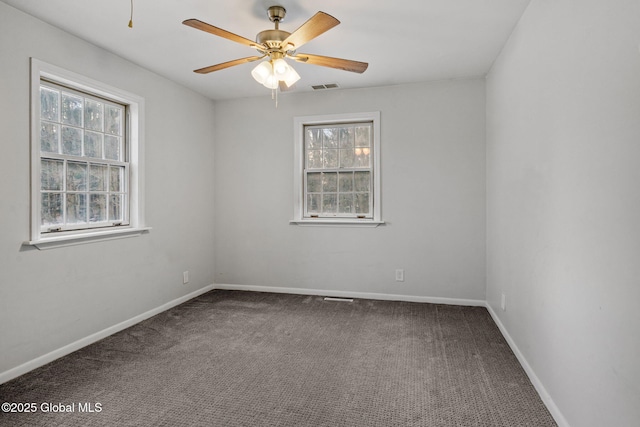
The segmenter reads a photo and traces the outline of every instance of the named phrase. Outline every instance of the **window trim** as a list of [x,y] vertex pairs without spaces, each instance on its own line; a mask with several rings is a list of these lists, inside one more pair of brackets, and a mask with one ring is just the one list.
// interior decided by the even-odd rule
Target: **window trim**
[[[30,189],[31,195],[30,240],[23,243],[42,249],[65,246],[139,235],[151,229],[145,225],[144,194],[144,98],[134,94],[31,57],[30,94],[30,116],[31,176]],[[40,225],[40,193],[39,189],[40,175],[40,129],[39,125],[40,99],[40,80],[45,80],[112,100],[126,105],[128,141],[129,181],[129,224],[106,229],[100,228],[65,231],[43,234]]]
[[[293,205],[293,218],[289,223],[304,226],[353,226],[376,227],[384,223],[381,216],[381,180],[380,157],[380,111],[368,112],[305,116],[294,117],[294,177],[293,188],[294,192]],[[373,134],[373,163],[372,167],[373,175],[373,218],[337,217],[304,218],[304,132],[305,126],[315,125],[359,123],[360,122],[372,122]]]

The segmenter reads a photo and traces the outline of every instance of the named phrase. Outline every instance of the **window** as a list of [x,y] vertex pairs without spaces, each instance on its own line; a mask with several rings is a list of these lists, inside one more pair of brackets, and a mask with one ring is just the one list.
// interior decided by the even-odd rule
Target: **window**
[[125,106],[81,92],[69,89],[43,80],[40,85],[40,233],[47,233],[69,230],[128,225],[128,181],[129,164],[127,157],[128,145],[124,130],[126,129]]
[[360,225],[371,225],[376,226],[382,223],[380,215],[379,128],[379,112],[327,116],[299,117],[295,118],[295,146],[296,166],[294,187],[297,191],[294,203],[294,223],[302,225],[315,224]]
[[136,96],[42,62],[32,59],[32,118],[32,189],[31,241],[27,242],[41,249],[58,246],[139,234],[149,228],[143,227],[142,206],[141,116],[143,100]]

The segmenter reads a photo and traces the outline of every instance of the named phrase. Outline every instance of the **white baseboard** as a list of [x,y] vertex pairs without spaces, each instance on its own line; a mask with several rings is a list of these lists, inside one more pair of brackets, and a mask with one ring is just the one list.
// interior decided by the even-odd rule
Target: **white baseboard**
[[510,335],[505,327],[500,320],[496,313],[488,302],[486,302],[485,306],[510,347],[516,356],[545,405],[558,425],[560,427],[570,427],[570,426],[538,377]]
[[348,298],[400,301],[467,306],[478,306],[485,307],[487,303],[483,300],[463,299],[419,296],[405,295],[346,291],[315,289],[262,286],[227,284],[215,284],[213,288],[224,290],[233,290],[259,292],[267,292],[322,296]]
[[132,318],[112,326],[81,339],[9,370],[4,372],[0,373],[0,384],[4,383],[55,360],[71,353],[136,324],[151,317],[214,289],[214,285],[208,285],[198,290],[169,302]]

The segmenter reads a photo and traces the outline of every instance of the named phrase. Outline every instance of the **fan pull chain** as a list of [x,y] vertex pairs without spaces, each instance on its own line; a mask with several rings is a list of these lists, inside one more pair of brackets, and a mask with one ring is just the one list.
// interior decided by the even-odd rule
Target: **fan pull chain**
[[133,0],[131,0],[131,7],[130,16],[130,20],[128,24],[128,27],[131,28],[133,27]]

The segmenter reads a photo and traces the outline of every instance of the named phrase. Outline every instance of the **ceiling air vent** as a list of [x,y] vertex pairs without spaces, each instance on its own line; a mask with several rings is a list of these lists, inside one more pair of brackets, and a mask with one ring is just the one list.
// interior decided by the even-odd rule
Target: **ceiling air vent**
[[315,90],[334,89],[339,88],[338,84],[336,83],[332,83],[328,84],[312,85],[311,87]]

